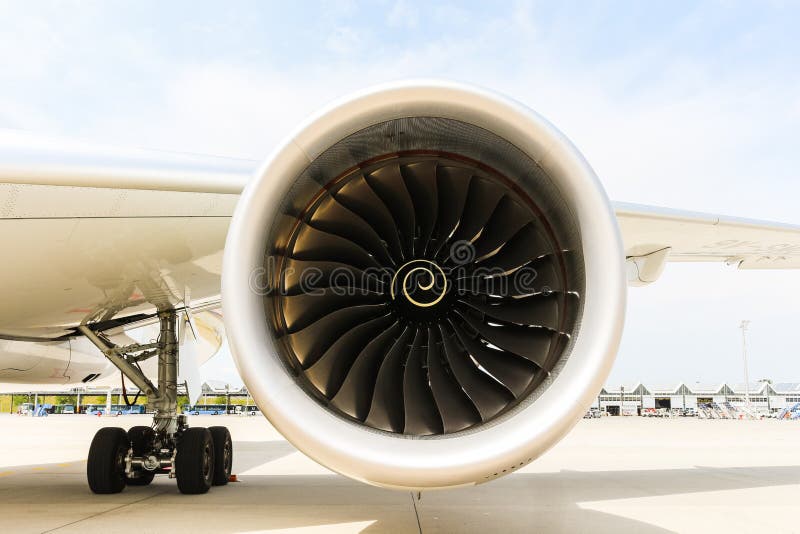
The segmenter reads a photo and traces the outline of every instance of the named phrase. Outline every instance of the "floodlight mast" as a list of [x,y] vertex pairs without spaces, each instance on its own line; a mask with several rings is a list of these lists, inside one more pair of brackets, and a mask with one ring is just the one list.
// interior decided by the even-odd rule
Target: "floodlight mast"
[[745,401],[748,411],[752,413],[749,391],[749,377],[747,357],[747,347],[746,334],[751,320],[742,320],[739,327],[742,331],[742,349],[744,370],[745,390]]

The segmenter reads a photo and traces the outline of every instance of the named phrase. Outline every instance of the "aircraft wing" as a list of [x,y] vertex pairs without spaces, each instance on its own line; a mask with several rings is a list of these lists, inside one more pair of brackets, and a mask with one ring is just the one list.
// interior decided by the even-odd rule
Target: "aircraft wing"
[[16,304],[0,307],[0,339],[57,339],[70,334],[79,323],[101,323],[111,328],[121,321],[140,321],[152,315],[157,307],[207,309],[219,306],[221,259],[228,224],[240,193],[256,165],[253,161],[100,146],[60,139],[53,140],[18,132],[0,130],[0,248],[5,254],[0,266],[0,279],[6,300]]
[[657,279],[666,261],[687,262],[724,262],[742,269],[789,269],[800,268],[800,226],[764,221],[724,216],[627,203],[615,203],[614,207],[622,234],[629,271],[629,284],[634,285],[645,285]]
[[[257,166],[257,162],[241,159],[100,145],[61,138],[50,138],[15,130],[0,129],[0,183],[24,186],[84,187],[117,190],[137,190],[217,194],[239,194]],[[99,210],[104,206],[94,201],[94,207]],[[7,218],[9,213],[1,213]]]

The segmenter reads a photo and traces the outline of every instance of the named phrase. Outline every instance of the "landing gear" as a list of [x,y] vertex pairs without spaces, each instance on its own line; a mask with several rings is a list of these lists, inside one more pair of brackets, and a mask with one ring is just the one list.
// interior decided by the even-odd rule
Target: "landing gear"
[[128,437],[126,432],[120,428],[109,427],[100,429],[94,437],[90,447],[87,464],[87,477],[90,488],[94,493],[101,494],[120,493],[126,484],[125,463],[128,452]]
[[[143,458],[147,453],[153,449],[155,438],[155,433],[151,427],[141,426],[134,426],[127,433],[130,444],[130,450],[132,457]],[[136,470],[130,469],[126,477],[127,484],[133,486],[142,486],[149,485],[152,481],[155,475],[155,470],[140,469]]]
[[[160,334],[157,342],[120,347],[115,345],[100,332],[96,332],[86,325],[79,327],[80,331],[106,355],[148,398],[148,402],[155,410],[152,426],[134,426],[127,432],[120,428],[103,428],[97,432],[90,448],[87,464],[87,476],[90,488],[95,493],[120,493],[126,485],[141,486],[150,484],[156,474],[161,473],[177,479],[178,490],[186,494],[205,494],[212,485],[225,485],[230,477],[232,461],[232,444],[229,431],[224,427],[189,428],[185,416],[177,414],[178,343],[176,333],[178,316],[173,309],[159,312]],[[153,356],[158,357],[158,386],[156,387],[140,369],[137,363]]]
[[230,479],[232,468],[232,442],[230,433],[226,427],[216,426],[208,429],[212,437],[215,455],[214,468],[213,485],[217,486],[226,485]]
[[206,493],[212,485],[214,477],[214,463],[215,455],[214,445],[211,434],[207,428],[189,428],[182,436],[178,444],[176,457],[177,479],[178,489],[185,494],[199,494]]

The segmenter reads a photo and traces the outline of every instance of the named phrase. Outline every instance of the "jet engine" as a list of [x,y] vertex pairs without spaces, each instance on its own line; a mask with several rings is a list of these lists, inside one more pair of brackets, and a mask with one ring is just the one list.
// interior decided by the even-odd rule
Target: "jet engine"
[[331,105],[299,128],[268,158],[241,196],[228,232],[223,271],[223,305],[227,333],[234,358],[246,386],[269,421],[301,451],[332,470],[369,484],[402,489],[429,489],[481,483],[518,470],[550,448],[581,418],[600,390],[616,354],[623,324],[626,294],[624,254],[614,212],[594,172],[571,142],[545,119],[520,104],[484,90],[443,82],[415,81],[372,88]]

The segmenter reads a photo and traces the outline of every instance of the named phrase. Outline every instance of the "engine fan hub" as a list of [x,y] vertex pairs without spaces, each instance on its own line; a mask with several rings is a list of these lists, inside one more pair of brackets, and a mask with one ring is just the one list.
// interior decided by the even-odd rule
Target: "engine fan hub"
[[448,313],[452,307],[454,285],[450,275],[434,261],[420,257],[402,265],[393,275],[389,285],[391,300],[399,316],[420,326],[440,319]]

